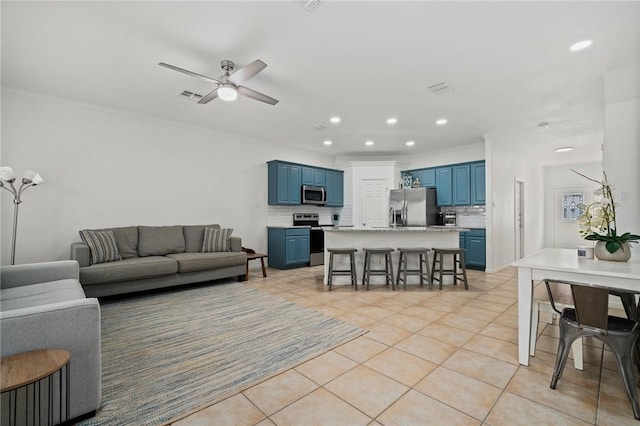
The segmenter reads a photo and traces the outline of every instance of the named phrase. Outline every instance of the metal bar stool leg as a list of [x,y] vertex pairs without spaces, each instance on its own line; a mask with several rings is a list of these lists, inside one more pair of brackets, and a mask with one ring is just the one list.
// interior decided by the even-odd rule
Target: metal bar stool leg
[[330,253],[329,258],[329,264],[328,283],[329,291],[333,290],[332,289],[333,268],[334,253]]
[[[395,283],[394,278],[393,265],[390,252],[389,253],[385,255],[385,258],[387,273],[386,279],[387,283],[391,283],[392,290],[395,290]],[[406,284],[406,279],[405,281],[405,286]]]
[[399,288],[401,279],[401,273],[403,257],[403,253],[402,250],[399,254],[398,269],[397,273],[396,286],[397,287]]
[[351,274],[352,284],[353,284],[356,291],[358,290],[357,283],[356,267],[355,262],[355,258],[354,253],[350,253],[350,258]]

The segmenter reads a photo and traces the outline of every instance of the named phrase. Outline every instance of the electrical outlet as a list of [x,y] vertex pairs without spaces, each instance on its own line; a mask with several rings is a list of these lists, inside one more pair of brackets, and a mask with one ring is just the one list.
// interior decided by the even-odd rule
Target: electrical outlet
[[621,201],[625,201],[629,200],[629,192],[627,191],[622,191],[621,194],[621,198],[620,196]]

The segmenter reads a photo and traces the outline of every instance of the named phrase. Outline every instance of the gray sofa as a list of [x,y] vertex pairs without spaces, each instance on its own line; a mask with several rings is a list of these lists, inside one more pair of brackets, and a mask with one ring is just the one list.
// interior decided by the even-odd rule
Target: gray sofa
[[[90,415],[99,407],[101,395],[101,325],[100,308],[97,298],[86,298],[79,281],[79,270],[78,263],[74,261],[58,261],[50,262],[0,267],[0,351],[2,357],[18,353],[48,348],[55,349],[64,349],[70,352],[70,410],[71,418]],[[9,410],[2,410],[1,424],[10,424],[5,418]],[[6,392],[3,396],[2,407],[6,407]]]
[[240,237],[230,236],[228,251],[202,252],[205,228],[221,228],[218,224],[213,225],[133,226],[106,229],[115,235],[118,253],[122,260],[93,264],[89,247],[81,242],[71,243],[71,258],[80,264],[80,281],[88,297],[101,297],[234,277],[241,281],[245,280],[246,268],[246,253],[242,251],[242,241]]

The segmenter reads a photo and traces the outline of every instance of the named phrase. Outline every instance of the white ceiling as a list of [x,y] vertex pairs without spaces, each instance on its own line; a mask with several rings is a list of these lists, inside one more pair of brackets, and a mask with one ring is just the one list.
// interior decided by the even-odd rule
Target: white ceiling
[[[483,141],[482,135],[512,129],[537,131],[538,121],[551,123],[542,139],[600,145],[603,122],[603,73],[639,61],[639,2],[364,2],[322,1],[314,11],[307,11],[298,0],[247,2],[2,2],[2,86],[77,100],[276,143],[292,144],[332,155],[408,155]],[[259,58],[269,66],[244,85],[281,100],[275,107],[243,97],[231,104],[217,99],[204,106],[178,96],[183,90],[204,94],[215,88],[209,83],[156,65],[165,62],[216,78],[221,75],[220,60],[229,59],[239,68]],[[593,40],[593,47],[578,53],[568,52],[570,44],[585,39]],[[455,89],[443,94],[432,94],[428,86],[445,81]],[[442,128],[433,122],[443,116],[450,122]],[[333,114],[343,118],[338,126],[328,122]],[[399,120],[395,126],[386,125],[385,120],[392,116]],[[405,147],[406,140],[415,140],[414,148]],[[365,140],[374,140],[374,147],[364,147]],[[325,138],[334,141],[330,148],[323,145]]]

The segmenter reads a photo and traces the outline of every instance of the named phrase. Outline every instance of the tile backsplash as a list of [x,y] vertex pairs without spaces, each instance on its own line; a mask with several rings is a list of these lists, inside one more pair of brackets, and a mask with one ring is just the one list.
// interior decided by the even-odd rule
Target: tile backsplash
[[350,206],[346,206],[343,208],[334,208],[307,206],[277,206],[267,205],[267,226],[291,226],[293,221],[293,213],[319,213],[319,222],[321,225],[326,224],[332,224],[332,215],[337,212],[340,216],[339,224],[351,223],[351,210]]
[[452,207],[441,207],[441,211],[452,210],[456,211],[456,218],[458,226],[474,228],[486,228],[486,206],[454,206]]

